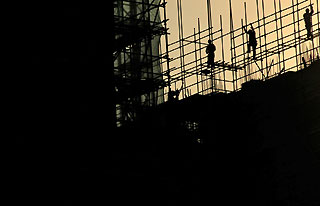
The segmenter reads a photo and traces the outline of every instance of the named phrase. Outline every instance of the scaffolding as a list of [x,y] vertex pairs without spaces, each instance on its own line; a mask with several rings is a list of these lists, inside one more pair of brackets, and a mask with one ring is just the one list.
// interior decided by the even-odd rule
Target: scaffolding
[[114,72],[114,76],[116,96],[116,121],[118,127],[130,124],[138,119],[141,112],[146,107],[151,107],[163,103],[163,89],[165,86],[165,81],[163,80],[160,62],[161,56],[159,51],[161,35],[167,36],[166,19],[161,20],[160,16],[160,12],[165,12],[166,1],[154,0],[113,0],[114,12],[114,46],[113,50]]
[[[290,71],[297,71],[302,69],[314,61],[319,58],[320,47],[319,12],[318,0],[316,2],[316,6],[312,4],[311,0],[292,0],[291,5],[283,9],[280,0],[272,0],[274,13],[270,14],[265,14],[265,4],[264,0],[256,0],[256,8],[257,20],[252,22],[248,22],[247,13],[247,6],[244,2],[244,17],[241,21],[241,28],[234,29],[233,22],[232,5],[231,0],[229,0],[230,12],[230,29],[227,33],[223,29],[223,19],[221,15],[219,21],[220,25],[220,29],[214,31],[212,25],[211,2],[207,0],[208,22],[208,28],[202,30],[199,18],[197,27],[191,35],[184,37],[182,12],[183,12],[181,0],[177,0],[179,39],[171,43],[166,42],[166,51],[160,56],[165,57],[161,59],[162,76],[165,83],[163,89],[163,97],[164,101],[170,100],[175,93],[175,98],[183,99],[195,94],[204,95],[210,95],[216,93],[227,93],[239,91],[243,83],[253,80],[259,80],[264,81]],[[220,45],[216,52],[220,52],[220,59],[215,61],[214,66],[208,66],[205,51],[208,44],[203,42],[209,39]],[[256,32],[257,45],[256,50],[256,59],[252,58],[247,51],[248,37],[244,30],[247,27],[251,24]],[[304,24],[303,11],[313,5],[314,11],[312,17],[313,21],[312,26],[313,39],[308,39]],[[225,41],[230,41],[230,46],[227,50]],[[228,58],[226,54],[230,51]]]
[[[167,0],[114,0],[114,18],[115,32],[113,53],[116,99],[116,116],[117,126],[129,125],[139,120],[139,116],[147,108],[153,107],[171,100],[187,98],[192,95],[210,95],[218,93],[229,93],[239,91],[244,83],[254,80],[264,81],[290,71],[297,71],[306,67],[319,57],[320,41],[319,30],[319,9],[318,0],[314,6],[310,0],[292,0],[290,7],[282,8],[281,0],[272,0],[273,12],[266,15],[264,0],[256,0],[256,20],[249,23],[247,15],[247,4],[244,3],[244,16],[241,20],[241,28],[234,28],[232,5],[231,0],[229,0],[230,26],[229,32],[223,28],[223,19],[220,14],[219,22],[220,29],[214,30],[212,21],[211,1],[207,0],[207,6],[208,28],[202,29],[199,17],[192,34],[184,36],[182,0],[176,0],[177,4],[179,39],[169,43],[166,8]],[[251,24],[256,32],[257,45],[255,60],[247,50],[247,46],[249,39],[244,29]],[[303,11],[312,5],[315,11],[312,16],[313,22],[312,26],[313,40],[307,39],[307,34],[304,24]],[[219,46],[216,51],[216,59],[213,66],[207,65],[206,43],[209,39]]]

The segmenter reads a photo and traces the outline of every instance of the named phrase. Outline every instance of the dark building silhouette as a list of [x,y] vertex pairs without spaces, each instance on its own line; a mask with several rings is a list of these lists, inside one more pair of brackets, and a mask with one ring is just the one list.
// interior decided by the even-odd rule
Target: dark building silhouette
[[[288,72],[266,81],[254,80],[243,84],[240,91],[228,94],[195,95],[181,100],[159,104],[152,103],[136,112],[139,118],[124,123],[122,127],[117,127],[117,115],[116,110],[120,93],[115,89],[120,82],[116,76],[113,57],[114,51],[115,23],[112,0],[109,5],[93,5],[89,3],[73,5],[43,5],[29,4],[14,12],[20,37],[13,36],[14,60],[6,73],[8,86],[5,90],[8,95],[8,118],[10,134],[15,143],[10,154],[9,181],[10,200],[13,205],[25,204],[36,205],[199,205],[217,204],[222,205],[244,204],[249,205],[319,205],[320,183],[319,143],[320,131],[319,61],[298,72]],[[150,90],[138,90],[139,99],[133,102],[141,104],[141,94],[153,101],[151,92],[159,92],[161,78],[139,78],[136,82],[155,86]],[[106,15],[106,8],[110,9],[110,15]]]

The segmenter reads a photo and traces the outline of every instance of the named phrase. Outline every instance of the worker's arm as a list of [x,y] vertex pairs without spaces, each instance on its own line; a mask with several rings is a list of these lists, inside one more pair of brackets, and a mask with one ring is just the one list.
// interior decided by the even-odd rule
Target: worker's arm
[[310,8],[311,12],[309,13],[312,15],[314,12],[313,7],[314,6],[310,5],[311,10]]

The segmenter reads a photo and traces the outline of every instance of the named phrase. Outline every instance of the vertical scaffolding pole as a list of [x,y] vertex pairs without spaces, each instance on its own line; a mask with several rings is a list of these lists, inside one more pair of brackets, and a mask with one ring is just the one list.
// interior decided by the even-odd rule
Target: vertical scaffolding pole
[[197,53],[197,49],[196,34],[196,30],[194,27],[194,45],[195,51],[194,49],[195,58],[196,70],[197,86],[197,93],[199,93],[199,83],[198,72],[199,74],[198,68],[198,64]]
[[280,15],[279,13],[280,17],[280,23],[281,39],[281,43],[283,48],[282,49],[282,56],[283,60],[282,62],[283,64],[283,68],[281,69],[279,74],[281,74],[281,71],[285,70],[285,58],[284,43],[283,39],[284,40],[283,30],[282,17],[282,13],[281,0],[279,0],[279,5]]
[[280,47],[279,32],[278,24],[277,9],[276,4],[276,0],[274,0],[274,8],[275,20],[276,28],[277,42],[277,46],[278,62],[278,72],[282,71],[281,70],[281,62]]
[[256,5],[257,15],[258,23],[259,39],[259,43],[260,49],[261,59],[260,61],[261,65],[262,79],[264,74],[263,71],[263,65],[262,54],[262,50],[261,35],[260,21],[259,8],[259,4],[258,0],[256,0]]
[[225,69],[224,64],[225,66],[225,61],[224,48],[223,33],[223,26],[222,17],[220,14],[220,23],[221,35],[221,39],[222,55],[223,71],[224,88],[225,93],[227,92],[226,83]]
[[[183,65],[183,90],[186,90],[187,86],[186,85],[186,81],[185,74],[186,76],[185,65],[185,60],[184,56],[185,58],[184,43],[184,37],[183,22],[182,4],[181,0],[180,1],[180,15],[181,29],[182,45],[182,53],[183,57],[182,55]],[[186,95],[186,91],[184,91],[185,96]]]
[[[234,48],[234,54],[235,58],[234,61],[235,59],[234,64],[235,68],[236,68],[237,62],[236,53],[236,48],[235,44],[236,45],[235,41],[234,32],[233,15],[233,11],[231,6],[231,16],[232,22],[231,20],[232,25],[231,23],[232,27],[232,36]],[[235,72],[234,70],[235,80],[234,79],[235,88],[237,88],[238,90],[237,79],[238,79],[237,74],[237,69],[235,69]]]
[[299,70],[298,67],[299,67],[298,58],[297,43],[296,26],[295,15],[294,4],[294,0],[292,0],[292,14],[293,24],[294,34],[295,50],[295,55],[297,70]]
[[[268,76],[268,55],[267,51],[268,53],[267,46],[267,37],[266,33],[267,35],[266,29],[265,14],[264,0],[262,0],[262,5],[263,21],[264,34],[265,48],[265,58],[266,66],[267,78]],[[260,46],[261,48],[261,45]]]
[[200,70],[201,74],[201,85],[202,89],[201,87],[202,94],[203,96],[204,88],[203,90],[204,86],[202,72],[203,65],[202,61],[201,42],[201,29],[200,20],[198,17],[198,26],[199,42],[199,50],[200,54],[199,52],[200,57],[199,55],[200,59],[200,68],[201,72]]
[[[147,72],[147,78],[154,79],[154,75],[153,60],[152,43],[152,36],[150,33],[147,38],[147,43],[149,51],[149,56],[147,53],[146,58],[148,63],[150,60],[150,64],[148,65]],[[156,106],[157,104],[156,92],[152,91],[153,92],[148,92],[149,100],[149,105]],[[151,7],[149,0],[146,1],[147,8],[145,8],[145,10],[149,10],[151,11],[150,7]],[[151,20],[150,12],[147,12],[147,17],[146,17],[148,22],[151,22],[154,20]],[[150,68],[150,73],[149,71],[149,66]],[[151,24],[153,23],[149,23]],[[150,26],[152,25],[148,25]],[[159,3],[160,5],[160,2]],[[148,59],[149,58],[151,59]],[[150,74],[150,77],[149,75]]]
[[[212,17],[211,12],[212,14],[211,9],[211,1],[209,0],[207,0],[207,13],[208,23],[208,27],[209,39],[212,40],[213,40],[212,27]],[[213,69],[211,66],[211,87],[212,93],[214,92],[216,84],[215,86],[215,75],[213,73],[214,66]]]
[[[312,37],[312,61],[314,61],[315,51],[314,53],[315,48],[314,45],[314,41]],[[312,27],[311,31],[313,34],[313,29],[312,16],[311,19],[311,23]],[[310,5],[312,5],[312,0],[310,0]]]
[[[234,54],[234,50],[235,51],[233,47],[235,47],[235,45],[233,45],[234,40],[233,31],[233,22],[232,9],[232,5],[231,0],[229,0],[230,14],[230,42],[231,48],[230,53],[231,51],[231,57],[232,67],[235,67],[234,58],[234,56],[237,56]],[[235,84],[236,77],[235,79],[235,71],[232,71],[233,83],[233,91],[237,90],[236,89]]]
[[168,45],[169,45],[168,41],[168,37],[167,30],[168,32],[167,22],[166,5],[166,0],[163,0],[164,12],[164,19],[165,35],[165,41],[166,57],[167,70],[168,84],[169,84],[168,87],[168,92],[171,93],[171,81],[170,68],[170,64],[169,49]]
[[246,54],[245,49],[245,43],[244,32],[243,30],[244,26],[243,19],[241,19],[242,33],[243,48],[243,58],[244,66],[243,70],[244,68],[244,73],[245,81],[247,81],[246,66],[246,57],[245,52]]
[[[245,25],[248,25],[247,14],[247,7],[246,2],[244,2],[245,14]],[[248,73],[251,74],[251,61],[248,61]],[[246,42],[248,43],[248,36],[246,35],[245,34],[246,38]],[[249,80],[251,79],[250,75],[248,76]]]
[[213,40],[213,36],[211,35],[213,35],[212,28],[213,30],[212,19],[211,5],[211,1],[209,0],[207,0],[207,11],[208,25],[209,39],[212,40]]
[[[320,34],[320,28],[319,21],[320,23],[319,18],[319,2],[320,1],[316,0],[317,6],[317,13],[318,27],[318,35]],[[318,39],[319,40],[318,43],[318,47],[317,56],[319,60],[320,46],[320,36],[318,36]]]
[[300,26],[300,19],[299,15],[300,17],[299,12],[299,4],[298,0],[296,1],[297,3],[297,20],[298,18],[297,22],[298,32],[297,31],[298,35],[299,49],[299,58],[300,56],[299,60],[299,64],[297,68],[298,71],[299,69],[302,61],[301,58],[301,41]]
[[184,61],[184,48],[183,31],[182,21],[181,4],[181,0],[177,0],[178,17],[178,21],[179,37],[179,41],[180,59],[180,64],[182,84],[181,91],[182,97],[185,97],[185,91],[184,93],[185,87],[185,78]]

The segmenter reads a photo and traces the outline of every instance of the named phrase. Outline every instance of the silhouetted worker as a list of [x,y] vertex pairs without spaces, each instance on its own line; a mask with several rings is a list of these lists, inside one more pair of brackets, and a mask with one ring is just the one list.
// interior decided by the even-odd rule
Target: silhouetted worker
[[214,65],[215,52],[214,54],[215,50],[216,52],[216,48],[215,46],[212,42],[212,40],[208,40],[208,44],[209,43],[206,49],[206,54],[208,54],[208,63],[207,61],[208,67],[213,67]]
[[311,39],[313,38],[312,31],[312,15],[314,11],[312,5],[310,5],[311,11],[311,13],[307,7],[306,12],[303,16],[304,16],[305,25],[307,32],[307,39]]
[[245,26],[244,28],[245,32],[249,35],[248,50],[247,53],[250,53],[251,52],[251,48],[252,46],[253,54],[253,59],[257,58],[256,57],[256,49],[257,45],[256,34],[252,25],[251,23],[250,25],[251,27],[249,31],[248,32]]

